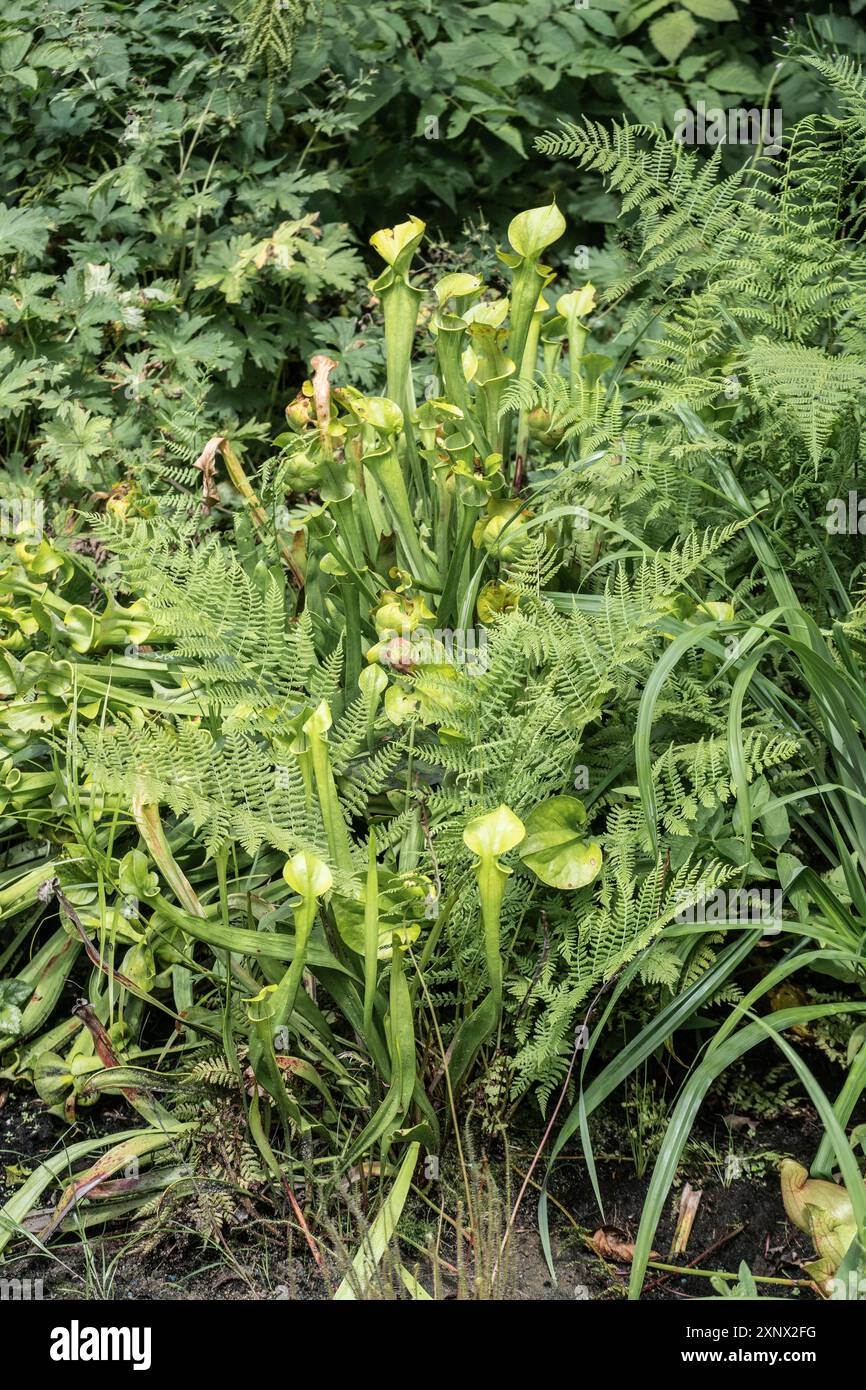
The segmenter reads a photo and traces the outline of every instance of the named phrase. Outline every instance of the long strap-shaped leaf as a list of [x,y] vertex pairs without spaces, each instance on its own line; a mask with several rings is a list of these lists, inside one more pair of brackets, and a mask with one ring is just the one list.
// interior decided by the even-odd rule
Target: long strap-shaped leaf
[[43,1162],[29,1177],[0,1210],[0,1252],[19,1229],[24,1218],[36,1205],[43,1191],[55,1180],[69,1171],[74,1163],[99,1150],[131,1142],[140,1143],[144,1132],[139,1128],[120,1132],[70,1145]]
[[[647,1192],[635,1246],[628,1297],[634,1301],[639,1298],[657,1227],[663,1213],[682,1153],[705,1095],[718,1076],[752,1048],[788,1028],[844,1012],[866,1012],[866,1004],[843,1003],[783,1009],[765,1020],[749,1024],[713,1051],[706,1054],[686,1082],[671,1116]],[[846,1150],[845,1163],[840,1155],[840,1164],[847,1184],[851,1162],[862,1189],[859,1170],[829,1101],[797,1058],[798,1066],[809,1078],[807,1085],[824,1123],[832,1134],[837,1151]],[[866,1222],[866,1196],[863,1196],[863,1219]],[[859,1210],[855,1205],[858,1221],[862,1224]]]
[[335,1300],[350,1301],[363,1296],[376,1272],[379,1263],[395,1232],[406,1201],[420,1150],[420,1144],[416,1142],[409,1145],[389,1194],[372,1224],[352,1262],[352,1272],[347,1274],[334,1295]]
[[[594,1179],[594,1163],[588,1128],[589,1115],[713,995],[745,957],[759,938],[760,932],[748,932],[724,948],[712,964],[689,988],[675,998],[633,1038],[621,1050],[584,1091],[581,1079],[579,1097],[563,1123],[551,1150],[538,1206],[540,1237],[551,1276],[555,1279],[549,1233],[547,1189],[556,1159],[579,1128],[590,1175]],[[622,976],[590,1038],[582,1060],[581,1078],[593,1049],[618,1001],[637,969],[639,962],[635,961]],[[593,1181],[600,1207],[597,1182]]]

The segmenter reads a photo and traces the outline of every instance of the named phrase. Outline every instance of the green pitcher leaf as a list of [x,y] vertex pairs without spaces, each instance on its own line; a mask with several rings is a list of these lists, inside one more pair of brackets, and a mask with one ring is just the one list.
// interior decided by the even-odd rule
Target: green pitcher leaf
[[550,245],[562,236],[566,228],[566,221],[553,200],[549,205],[526,210],[513,218],[508,229],[508,238],[515,251],[520,255],[529,259],[535,259]]
[[399,271],[405,271],[415,250],[422,240],[427,223],[412,215],[408,220],[393,227],[381,229],[371,236],[370,243],[386,263]]
[[508,806],[501,804],[494,811],[470,821],[464,829],[463,839],[468,848],[482,859],[496,858],[506,853],[520,843],[525,834],[524,824]]
[[302,850],[283,866],[283,877],[290,887],[303,898],[313,897],[318,899],[330,890],[333,880],[330,870],[323,860],[310,851]]

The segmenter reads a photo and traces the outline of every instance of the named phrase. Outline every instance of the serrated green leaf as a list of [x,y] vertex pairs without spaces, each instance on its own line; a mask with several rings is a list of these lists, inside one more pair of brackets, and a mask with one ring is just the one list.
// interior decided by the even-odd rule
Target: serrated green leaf
[[30,359],[12,365],[14,354],[10,348],[3,348],[0,352],[0,415],[14,414],[38,396],[46,374],[45,358]]
[[22,62],[30,47],[33,37],[29,34],[20,34],[9,38],[0,45],[0,66],[5,73],[12,73],[21,66]]
[[670,63],[675,63],[698,33],[698,28],[688,13],[681,9],[670,12],[652,23],[649,30],[651,41],[659,53]]
[[7,256],[21,253],[37,256],[44,250],[52,225],[42,212],[29,208],[9,208],[4,202],[0,207],[0,256]]
[[83,483],[90,475],[91,464],[108,450],[111,422],[107,418],[94,415],[75,401],[65,410],[63,414],[45,427],[43,449],[44,455],[56,464],[61,474]]
[[31,66],[35,68],[41,67],[64,72],[74,71],[80,60],[73,48],[61,42],[55,41],[47,41],[39,44],[31,53],[29,60]]
[[0,980],[0,1034],[14,1037],[20,1034],[23,1008],[33,991],[31,985],[17,979]]
[[698,17],[719,22],[726,22],[735,20],[739,17],[737,9],[731,0],[681,0],[687,9]]
[[706,74],[706,80],[717,91],[723,93],[733,92],[743,96],[760,93],[763,89],[763,84],[760,76],[756,69],[739,60],[730,60],[713,69]]

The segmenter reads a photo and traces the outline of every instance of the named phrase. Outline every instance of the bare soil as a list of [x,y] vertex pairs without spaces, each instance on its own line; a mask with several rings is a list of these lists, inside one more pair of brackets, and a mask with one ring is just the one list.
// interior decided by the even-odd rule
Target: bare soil
[[[323,1276],[283,1211],[271,1206],[213,1239],[177,1218],[156,1238],[121,1223],[90,1232],[85,1245],[73,1232],[54,1239],[48,1259],[20,1243],[7,1248],[6,1276],[43,1280],[44,1298],[106,1298],[126,1300],[326,1299],[342,1271],[334,1267]],[[799,1096],[786,1104],[786,1112],[769,1118],[724,1113],[728,1100],[710,1095],[703,1108],[658,1230],[655,1245],[663,1262],[734,1272],[744,1260],[755,1275],[788,1280],[804,1279],[801,1262],[811,1256],[808,1239],[786,1221],[779,1194],[777,1159],[789,1155],[808,1165],[820,1139],[821,1125],[813,1107]],[[537,1189],[529,1187],[518,1215],[505,1282],[498,1287],[500,1297],[521,1301],[624,1298],[629,1272],[627,1263],[599,1257],[586,1242],[601,1227],[614,1228],[619,1240],[635,1239],[659,1134],[636,1138],[617,1103],[593,1126],[598,1178],[605,1216],[600,1215],[580,1146],[574,1141],[557,1165],[550,1188],[550,1226],[555,1282],[544,1257],[537,1222]],[[107,1100],[86,1113],[73,1135],[30,1092],[0,1089],[0,1202],[61,1142],[131,1127],[123,1103]],[[653,1301],[711,1296],[710,1279],[686,1273],[670,1275],[649,1271],[644,1298]],[[685,1254],[672,1261],[668,1255],[684,1180],[703,1191]],[[510,1185],[514,1196],[541,1137],[532,1129],[512,1138]],[[775,1296],[812,1300],[813,1291],[783,1284],[767,1288]],[[419,1201],[409,1211],[416,1236],[433,1213]],[[491,1144],[489,1167],[505,1191],[502,1154]],[[402,1258],[428,1284],[417,1243]],[[457,1281],[445,1275],[443,1296],[457,1297]],[[446,1238],[439,1249],[447,1262],[457,1258]],[[838,1085],[839,1074],[826,1078],[831,1095]],[[383,1296],[404,1296],[396,1286]]]

